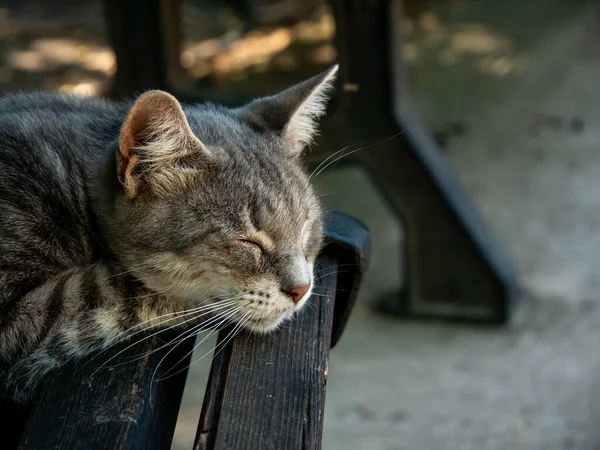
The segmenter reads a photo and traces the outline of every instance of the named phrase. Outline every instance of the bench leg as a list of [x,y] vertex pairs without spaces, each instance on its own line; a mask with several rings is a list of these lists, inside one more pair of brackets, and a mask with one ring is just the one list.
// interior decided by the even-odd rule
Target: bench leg
[[405,226],[408,241],[403,251],[406,270],[404,277],[405,286],[401,293],[383,299],[380,306],[383,311],[399,315],[415,315],[500,323],[507,320],[516,295],[516,278],[511,265],[460,187],[454,175],[438,152],[433,140],[419,122],[406,100],[401,58],[396,50],[400,33],[390,25],[398,27],[399,17],[390,18],[398,9],[399,1],[394,1],[391,9],[388,1],[353,2],[340,0],[333,3],[337,26],[337,41],[341,66],[340,81],[342,92],[336,111],[324,133],[322,149],[335,150],[356,142],[370,141],[377,144],[353,155],[353,160],[365,166]]
[[108,35],[116,56],[117,68],[112,94],[117,97],[128,97],[150,89],[169,89],[174,78],[181,77],[180,55],[181,39],[180,14],[181,0],[104,0],[104,11]]

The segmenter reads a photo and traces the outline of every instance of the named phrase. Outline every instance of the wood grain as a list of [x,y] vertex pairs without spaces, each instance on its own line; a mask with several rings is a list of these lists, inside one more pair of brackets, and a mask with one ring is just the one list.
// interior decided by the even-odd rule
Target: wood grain
[[[243,333],[235,337],[214,360],[194,448],[199,450],[292,449],[321,449],[323,415],[337,276],[335,272],[336,260],[331,256],[323,256],[318,262],[316,271],[327,274],[319,279],[319,296],[312,296],[309,303],[296,318],[282,329],[269,335],[262,336]],[[226,331],[219,336],[220,341],[228,335]]]
[[[92,376],[97,367],[111,356],[111,351],[86,363],[72,364],[47,378],[34,406],[19,448],[30,450],[45,449],[140,449],[149,450],[169,449],[187,373],[187,369],[165,381],[150,383],[154,371],[168,349],[163,349],[136,361],[116,366],[122,359],[112,361],[113,368],[102,369]],[[181,344],[161,363],[158,377],[184,357],[183,367],[187,367],[190,358],[184,356],[191,350],[193,342],[189,340]],[[121,356],[137,356],[155,347],[141,344],[125,352]],[[128,345],[124,345],[112,351],[113,355]],[[162,341],[155,341],[154,345],[162,346]]]

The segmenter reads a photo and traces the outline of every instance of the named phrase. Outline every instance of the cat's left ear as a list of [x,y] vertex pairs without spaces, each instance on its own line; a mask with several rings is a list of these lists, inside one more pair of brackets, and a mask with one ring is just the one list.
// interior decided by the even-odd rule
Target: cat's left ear
[[325,115],[329,91],[332,89],[334,80],[338,71],[338,65],[336,64],[328,70],[275,95],[258,99],[245,106],[241,111],[244,119],[258,128],[278,133],[289,140],[289,148],[292,155],[299,155],[306,145],[310,144],[317,132],[318,120]]

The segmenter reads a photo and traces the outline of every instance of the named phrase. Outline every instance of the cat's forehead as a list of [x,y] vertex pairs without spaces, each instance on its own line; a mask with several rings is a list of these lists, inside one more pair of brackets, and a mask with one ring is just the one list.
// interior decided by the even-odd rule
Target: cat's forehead
[[[261,168],[253,166],[245,169],[243,164],[230,162],[210,178],[205,185],[200,187],[196,203],[202,210],[209,210],[215,224],[240,233],[257,232],[266,233],[270,239],[278,243],[282,243],[301,233],[305,222],[316,213],[310,210],[315,208],[316,200],[305,181],[292,180],[285,181],[285,168],[276,173],[262,173],[268,170],[268,164]],[[269,164],[277,164],[272,160]]]
[[209,146],[225,149],[237,147],[250,139],[256,139],[261,137],[253,134],[244,122],[239,117],[234,110],[217,105],[207,104],[183,108],[191,129],[196,136],[205,144]]
[[[208,149],[218,157],[225,158],[230,158],[239,162],[255,162],[266,159],[282,162],[289,157],[290,153],[288,149],[290,142],[282,137],[281,132],[271,130],[264,128],[256,128],[237,111],[216,105],[203,105],[185,110],[191,129],[198,139],[204,143]],[[259,171],[265,169],[264,165],[253,164],[243,168],[247,170]]]
[[192,129],[216,157],[217,163],[212,167],[208,182],[213,195],[232,218],[250,223],[256,228],[275,234],[298,229],[311,217],[311,209],[315,208],[316,203],[308,178],[297,158],[291,157],[284,147],[287,142],[275,133],[269,133],[255,130],[231,111],[223,108],[211,106],[192,111],[192,118],[190,122]]

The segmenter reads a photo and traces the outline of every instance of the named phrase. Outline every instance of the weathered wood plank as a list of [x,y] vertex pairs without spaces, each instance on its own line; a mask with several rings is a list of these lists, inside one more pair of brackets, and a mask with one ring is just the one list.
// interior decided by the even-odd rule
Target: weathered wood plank
[[[171,442],[185,382],[187,369],[165,381],[150,383],[155,369],[170,347],[155,352],[141,359],[123,364],[123,358],[112,360],[112,368],[102,369],[92,375],[101,363],[128,345],[124,344],[113,351],[101,355],[88,362],[69,365],[48,377],[34,405],[19,448],[29,450],[46,449],[138,449],[151,450],[168,449]],[[185,368],[190,361],[185,356],[192,348],[193,340],[188,340],[178,346],[160,365],[158,377],[182,358]],[[162,340],[149,345],[139,345],[125,352],[121,356],[136,356],[163,344]]]
[[[311,297],[310,302],[296,318],[278,331],[267,336],[251,335],[244,332],[234,338],[214,360],[194,449],[224,449],[317,449],[321,448],[322,428],[329,355],[337,279],[335,257],[325,255],[318,260],[316,271],[325,274],[318,279],[319,295]],[[219,342],[226,338],[228,332],[221,332]]]

